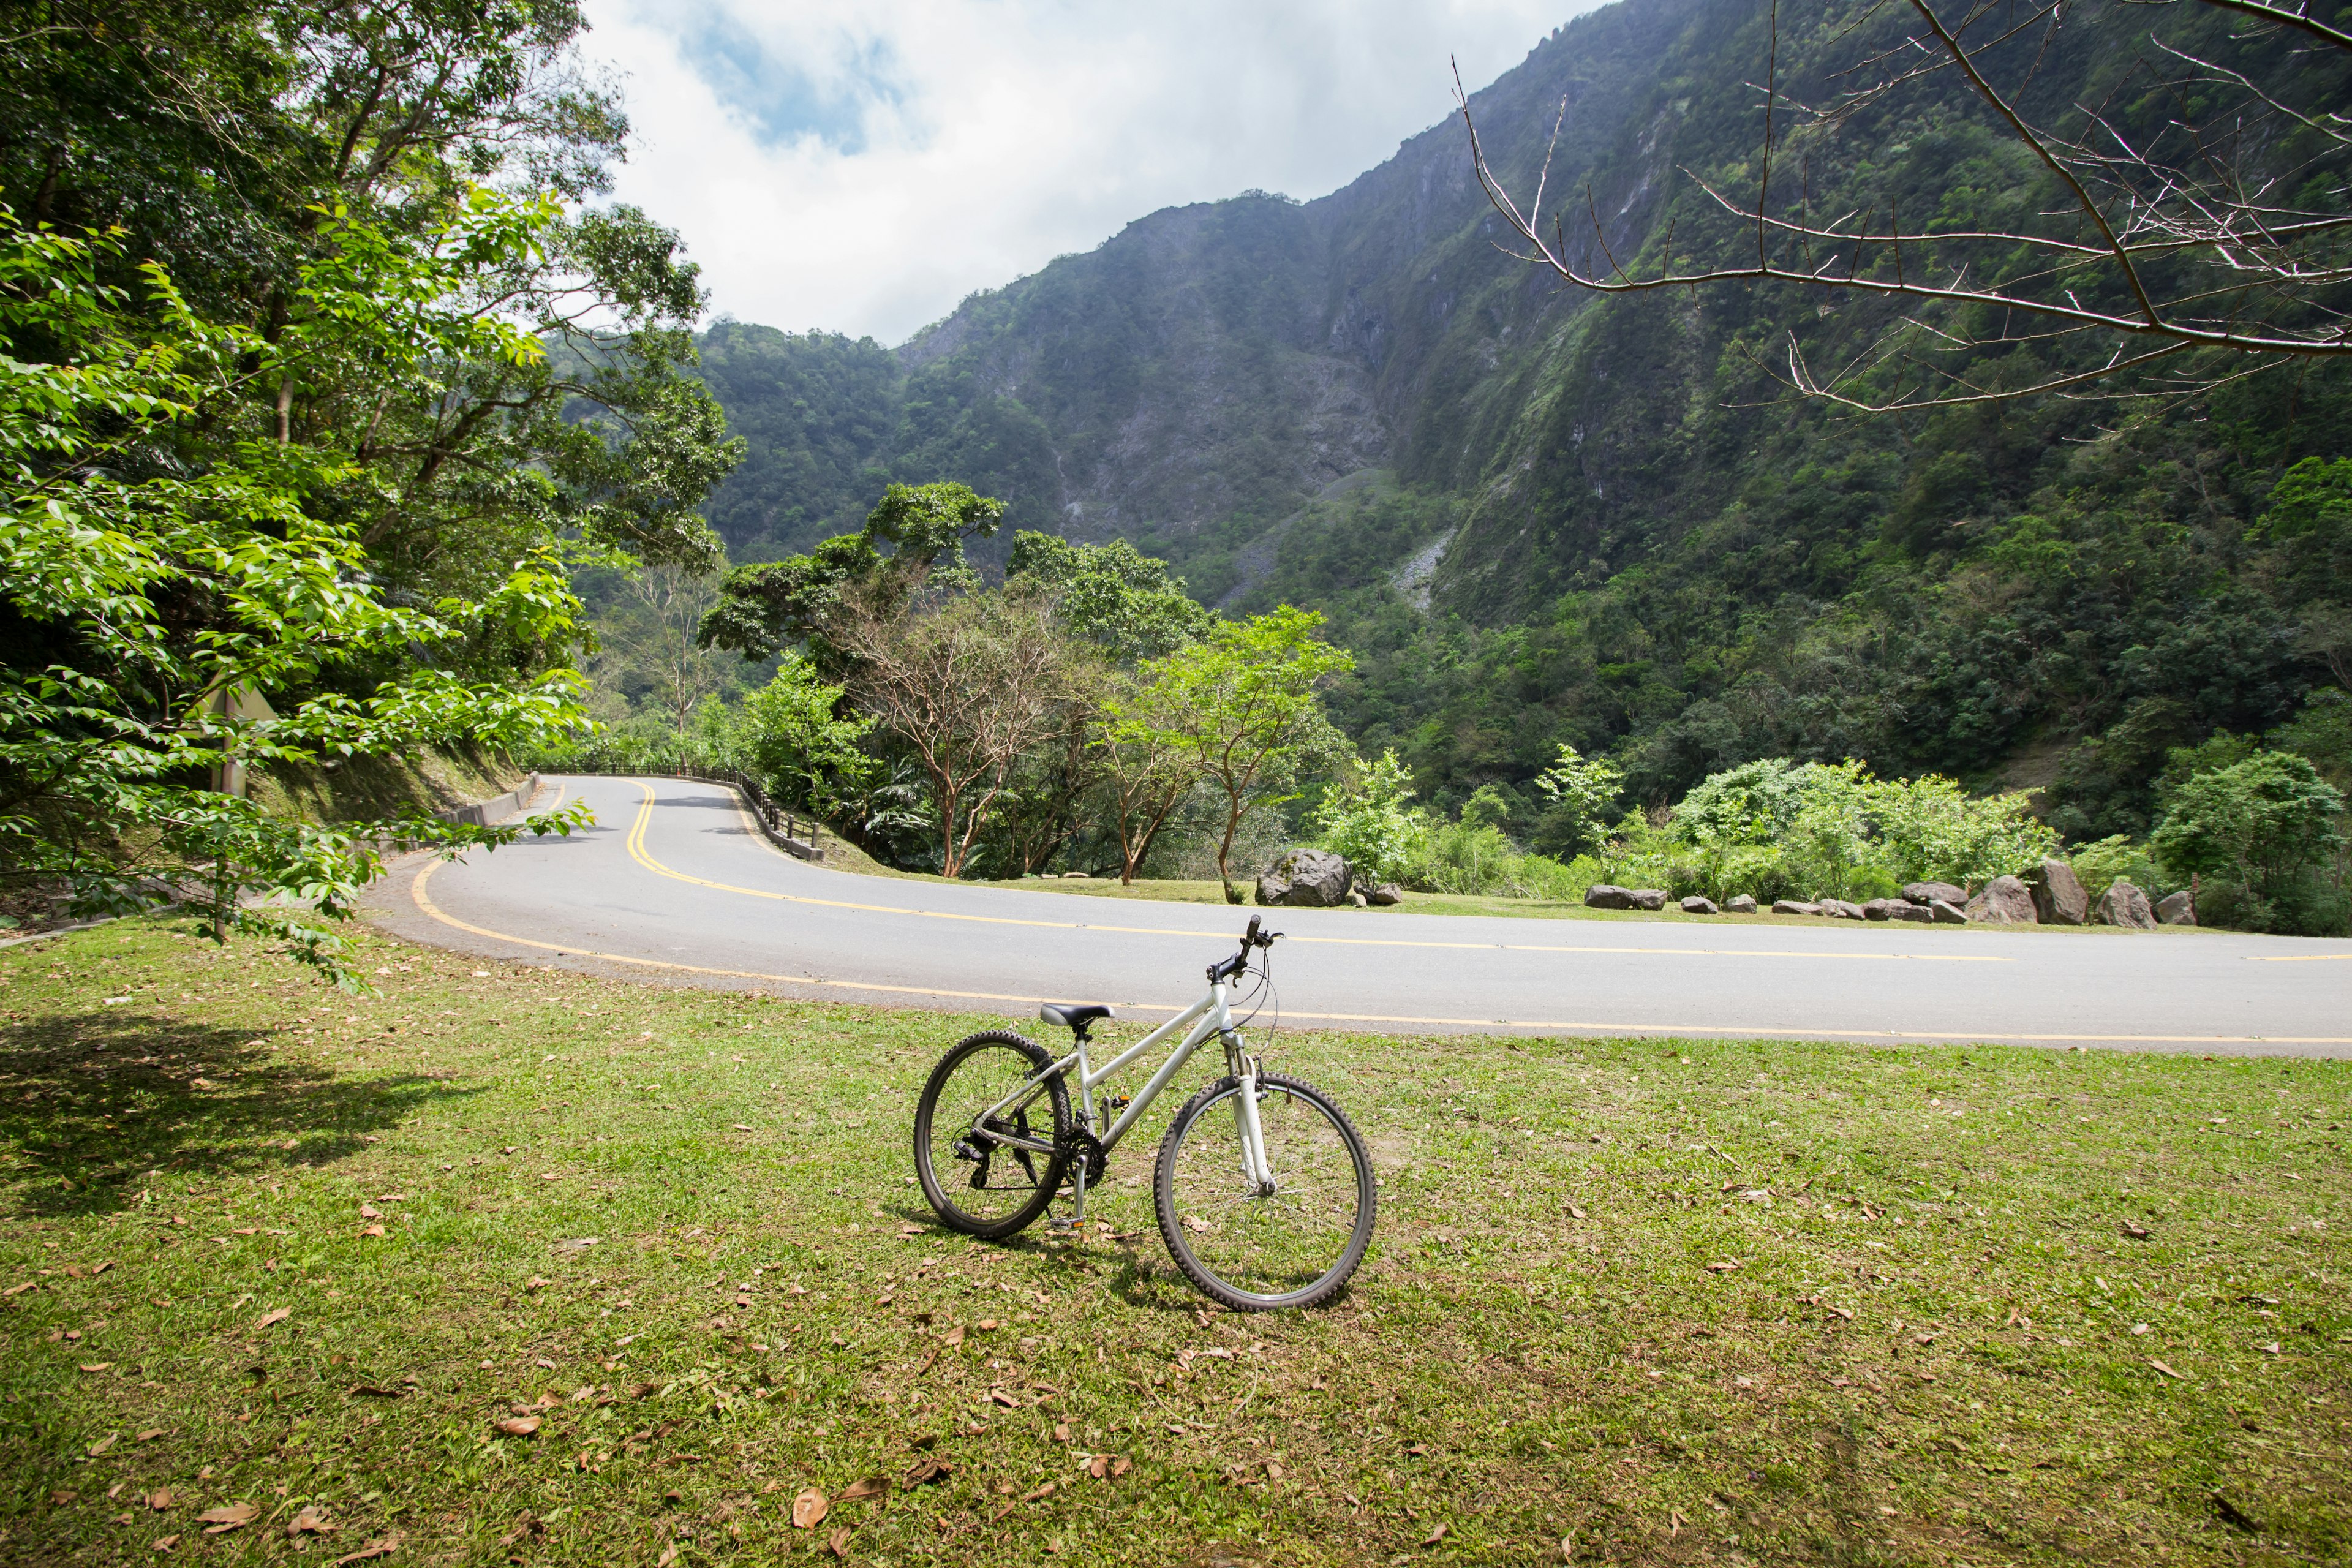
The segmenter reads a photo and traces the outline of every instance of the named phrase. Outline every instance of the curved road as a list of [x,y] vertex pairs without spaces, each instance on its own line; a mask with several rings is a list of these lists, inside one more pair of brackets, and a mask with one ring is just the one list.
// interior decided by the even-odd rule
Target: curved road
[[[1975,1041],[2336,1057],[2352,1056],[2352,943],[2200,931],[2022,931],[1881,924],[1477,918],[1347,910],[1280,910],[1269,921],[1291,938],[1273,951],[1282,1023],[1408,1033],[1458,1030]],[[725,787],[682,780],[571,777],[551,780],[532,809],[585,798],[598,826],[446,864],[412,857],[370,895],[378,922],[409,938],[487,956],[772,994],[1032,1015],[1039,1000],[1101,1000],[1156,1019],[1198,997],[1205,963],[1229,952],[1246,910],[861,876],[800,863],[769,844]]]

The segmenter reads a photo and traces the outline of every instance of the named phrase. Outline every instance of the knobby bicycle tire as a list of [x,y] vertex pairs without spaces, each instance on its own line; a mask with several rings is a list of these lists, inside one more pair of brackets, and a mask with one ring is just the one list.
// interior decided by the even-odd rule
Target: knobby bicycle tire
[[[1032,1070],[1047,1067],[1054,1059],[1040,1047],[1016,1033],[992,1030],[975,1034],[960,1042],[933,1068],[919,1102],[914,1124],[913,1149],[918,1176],[926,1198],[941,1221],[953,1229],[987,1239],[1001,1239],[1024,1230],[1049,1207],[1067,1173],[1063,1157],[1031,1154],[1024,1171],[1034,1179],[1034,1195],[1010,1214],[993,1216],[975,1215],[957,1205],[953,1195],[958,1183],[975,1184],[964,1163],[957,1161],[946,1173],[934,1168],[932,1127],[941,1099],[954,1080],[957,1069],[982,1050],[1008,1048],[1026,1059]],[[1074,1125],[1064,1075],[1056,1074],[1046,1080],[1041,1092],[1053,1115],[1050,1136],[1058,1148],[1066,1142]],[[973,1170],[984,1175],[992,1162],[973,1162]],[[949,1128],[950,1137],[962,1130]]]
[[[1315,1307],[1339,1292],[1356,1271],[1370,1243],[1377,1220],[1377,1184],[1367,1148],[1348,1118],[1330,1097],[1305,1081],[1282,1074],[1260,1074],[1261,1113],[1266,1100],[1276,1093],[1295,1097],[1323,1117],[1343,1149],[1353,1176],[1355,1216],[1346,1245],[1329,1267],[1315,1278],[1286,1290],[1258,1291],[1244,1289],[1221,1278],[1187,1238],[1185,1220],[1202,1223],[1198,1216],[1177,1214],[1177,1169],[1188,1135],[1202,1118],[1239,1092],[1240,1079],[1229,1076],[1202,1089],[1175,1115],[1163,1139],[1153,1180],[1159,1226],[1173,1260],[1193,1285],[1215,1300],[1238,1311]],[[1270,1143],[1267,1151],[1278,1184],[1284,1179],[1286,1151]],[[1209,1148],[1215,1148],[1218,1130],[1203,1129]],[[1239,1150],[1233,1150],[1237,1186]]]

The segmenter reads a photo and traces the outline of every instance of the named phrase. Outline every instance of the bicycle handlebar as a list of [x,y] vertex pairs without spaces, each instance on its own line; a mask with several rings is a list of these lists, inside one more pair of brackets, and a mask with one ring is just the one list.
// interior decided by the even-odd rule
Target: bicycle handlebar
[[1247,969],[1252,949],[1267,949],[1286,933],[1261,931],[1261,917],[1253,915],[1241,941],[1240,951],[1234,955],[1210,966],[1209,978],[1213,984],[1237,976]]

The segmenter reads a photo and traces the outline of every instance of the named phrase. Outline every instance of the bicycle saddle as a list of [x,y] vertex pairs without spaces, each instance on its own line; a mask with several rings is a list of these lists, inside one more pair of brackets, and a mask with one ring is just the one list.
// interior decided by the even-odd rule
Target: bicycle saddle
[[1109,1005],[1092,1004],[1048,1004],[1041,1006],[1039,1016],[1045,1023],[1082,1032],[1094,1021],[1113,1016],[1113,1010]]

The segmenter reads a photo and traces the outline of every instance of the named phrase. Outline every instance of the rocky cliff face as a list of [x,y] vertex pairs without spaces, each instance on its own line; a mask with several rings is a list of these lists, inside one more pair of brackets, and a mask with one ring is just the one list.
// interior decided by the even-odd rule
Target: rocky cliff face
[[[1394,468],[1407,483],[1454,491],[1490,483],[1558,365],[1559,330],[1585,302],[1494,248],[1499,227],[1474,179],[1458,121],[1409,140],[1394,157],[1339,192],[1305,205],[1260,193],[1150,214],[1099,247],[979,296],[895,352],[895,381],[884,390],[872,372],[877,345],[773,333],[729,324],[714,329],[705,350],[711,381],[755,453],[712,510],[740,555],[801,548],[854,516],[861,497],[885,477],[919,480],[952,475],[1007,499],[1014,523],[1091,538],[1121,534],[1198,564],[1242,548],[1347,475]],[[1622,140],[1629,116],[1654,112],[1656,59],[1706,7],[1693,0],[1648,0],[1596,13],[1546,38],[1522,64],[1473,99],[1492,153],[1504,168],[1529,175],[1566,99],[1555,180],[1580,184]],[[1641,222],[1645,193],[1618,201],[1614,227]]]

